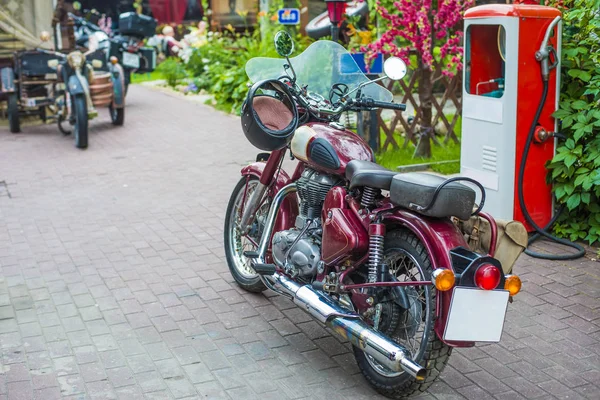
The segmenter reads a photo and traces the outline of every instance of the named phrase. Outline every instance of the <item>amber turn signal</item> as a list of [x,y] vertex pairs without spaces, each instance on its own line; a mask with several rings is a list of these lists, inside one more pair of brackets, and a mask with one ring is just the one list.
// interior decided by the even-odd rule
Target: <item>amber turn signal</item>
[[118,58],[115,56],[111,56],[110,58],[110,62],[114,65],[118,63]]
[[455,276],[452,270],[444,268],[439,268],[434,270],[432,274],[432,282],[438,291],[447,291],[453,288],[455,283]]
[[505,282],[504,289],[508,291],[511,297],[519,293],[521,289],[522,284],[520,279],[518,276],[514,275],[509,275],[505,277]]

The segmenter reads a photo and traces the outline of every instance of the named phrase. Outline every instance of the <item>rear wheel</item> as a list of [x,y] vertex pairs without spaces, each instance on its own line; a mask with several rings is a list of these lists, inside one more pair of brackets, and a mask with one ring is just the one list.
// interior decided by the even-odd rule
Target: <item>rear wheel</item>
[[[405,372],[398,372],[390,370],[362,351],[354,347],[354,354],[359,367],[369,384],[378,392],[390,398],[399,399],[407,397],[415,393],[422,393],[435,381],[447,363],[452,349],[441,341],[434,331],[434,319],[436,307],[436,290],[430,286],[409,286],[404,290],[410,302],[407,310],[392,302],[382,304],[380,331],[409,350],[414,361],[426,368],[425,381],[419,381]],[[402,229],[389,232],[386,236],[384,245],[385,253],[384,261],[389,266],[390,272],[398,281],[419,281],[431,279],[432,266],[427,251],[417,237],[408,230]]]
[[251,228],[247,236],[243,235],[238,227],[244,207],[246,206],[259,181],[256,177],[242,177],[234,189],[229,202],[225,218],[224,235],[224,243],[227,262],[231,273],[237,284],[244,289],[250,292],[261,292],[266,289],[259,276],[251,267],[251,260],[243,255],[243,251],[253,251],[257,249],[256,245],[260,240],[265,219],[268,213],[268,204],[263,204],[255,215]]
[[13,133],[20,133],[20,126],[18,106],[17,95],[16,93],[13,93],[8,96],[7,103],[7,109],[9,124],[10,131]]
[[131,81],[131,70],[127,69],[124,69],[124,98],[127,94],[129,85]]
[[113,107],[112,103],[110,106],[109,104],[109,110],[111,118],[112,123],[113,125],[122,126],[124,123],[124,108],[119,108]]
[[74,97],[73,102],[73,112],[75,116],[74,133],[75,140],[75,144],[77,148],[84,149],[88,147],[88,117],[86,101],[85,96],[79,95]]

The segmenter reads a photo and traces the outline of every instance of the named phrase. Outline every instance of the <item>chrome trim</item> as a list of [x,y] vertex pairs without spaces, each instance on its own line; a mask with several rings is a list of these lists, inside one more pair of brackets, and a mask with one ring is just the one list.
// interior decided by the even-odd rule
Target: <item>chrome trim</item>
[[266,192],[267,186],[263,184],[259,181],[256,186],[253,192],[251,197],[246,204],[239,226],[240,230],[243,234],[247,234],[250,228],[250,225],[263,197],[265,192]]
[[333,332],[341,338],[349,341],[355,346],[375,359],[390,370],[400,372],[404,371],[421,381],[425,378],[426,370],[411,359],[409,351],[403,346],[394,342],[381,333],[375,330],[365,323],[360,316],[345,309],[325,293],[316,290],[308,285],[301,285],[286,276],[276,272],[273,276],[267,278],[278,284],[283,292],[292,298],[295,303],[322,323],[331,328]]
[[267,219],[266,219],[262,234],[257,251],[259,256],[255,259],[257,263],[264,263],[264,258],[267,250],[274,226],[281,204],[286,196],[289,194],[297,191],[295,182],[282,187],[273,198]]

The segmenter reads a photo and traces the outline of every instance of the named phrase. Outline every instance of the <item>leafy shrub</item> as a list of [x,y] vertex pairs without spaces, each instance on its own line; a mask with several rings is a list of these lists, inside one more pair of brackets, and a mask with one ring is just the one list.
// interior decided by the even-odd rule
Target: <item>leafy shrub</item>
[[559,203],[566,205],[566,209],[555,227],[557,233],[573,240],[584,239],[591,244],[599,241],[600,237],[600,13],[600,0],[572,0],[563,2],[568,9],[564,12],[565,27],[563,37],[562,66],[560,109],[553,115],[562,120],[562,132],[569,138],[564,142],[560,143],[555,156],[548,166],[554,186],[554,192]]
[[174,87],[183,79],[187,76],[185,68],[181,62],[177,58],[171,57],[159,64],[156,70],[163,76],[167,83],[170,87]]
[[[203,89],[213,94],[216,103],[216,107],[225,111],[239,114],[248,89],[247,85],[249,81],[245,71],[245,63],[253,57],[279,57],[276,52],[273,41],[274,33],[267,32],[262,38],[258,29],[251,34],[236,34],[229,32],[222,34],[213,34],[207,44],[194,49],[186,65],[187,71],[195,78],[195,82],[199,89]],[[296,53],[301,52],[306,46],[306,39],[297,38],[295,41]]]

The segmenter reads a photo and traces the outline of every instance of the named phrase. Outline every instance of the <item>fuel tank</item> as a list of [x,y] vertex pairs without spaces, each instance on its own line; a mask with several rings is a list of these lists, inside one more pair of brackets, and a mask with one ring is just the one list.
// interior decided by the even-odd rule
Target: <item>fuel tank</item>
[[338,129],[333,125],[326,123],[311,123],[298,127],[291,142],[291,151],[294,156],[308,164],[314,169],[338,175],[344,175],[347,164],[353,160],[374,161],[374,155],[371,149],[363,139],[353,132],[343,129]]

